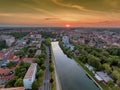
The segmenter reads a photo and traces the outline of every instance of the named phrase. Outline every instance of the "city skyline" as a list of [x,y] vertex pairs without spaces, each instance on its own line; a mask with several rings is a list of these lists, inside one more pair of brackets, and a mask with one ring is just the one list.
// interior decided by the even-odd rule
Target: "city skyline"
[[49,26],[63,26],[67,25],[76,26],[120,26],[120,19],[119,21],[120,15],[120,9],[119,4],[120,6],[120,1],[118,0],[43,0],[45,1],[41,0],[0,0],[0,25],[26,25]]

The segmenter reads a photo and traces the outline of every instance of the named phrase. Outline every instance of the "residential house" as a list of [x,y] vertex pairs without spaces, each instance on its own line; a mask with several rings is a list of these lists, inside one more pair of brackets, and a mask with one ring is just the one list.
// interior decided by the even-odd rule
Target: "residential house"
[[17,57],[14,53],[10,53],[9,57],[7,59],[8,62],[13,61],[14,62],[18,62],[20,59],[18,55]]
[[5,54],[4,52],[0,52],[0,60],[2,60]]
[[12,69],[6,69],[0,68],[0,81],[3,82],[4,82],[13,78],[14,78],[14,74],[13,76],[14,70]]

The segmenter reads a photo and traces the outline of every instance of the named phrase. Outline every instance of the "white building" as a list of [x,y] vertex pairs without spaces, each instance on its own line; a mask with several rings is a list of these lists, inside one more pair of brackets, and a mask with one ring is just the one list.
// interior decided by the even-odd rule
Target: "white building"
[[69,44],[69,37],[67,36],[63,36],[62,38],[62,42],[66,45]]
[[5,39],[7,45],[9,46],[13,45],[11,44],[15,42],[15,38],[13,37],[9,37],[11,38]]
[[69,44],[65,46],[71,50],[71,51],[74,50],[74,46],[70,44]]
[[74,46],[70,44],[69,39],[69,37],[67,36],[63,36],[62,39],[63,44],[68,48],[71,50],[74,50]]
[[104,81],[106,83],[111,80],[112,81],[114,80],[106,73],[102,71],[98,71],[100,72],[96,72],[95,76],[97,80],[98,79],[100,81]]
[[10,35],[1,35],[0,38],[1,40],[5,40],[7,45],[10,46],[11,46],[14,41],[15,43],[15,37],[14,37]]
[[41,50],[37,50],[35,54],[35,56],[37,56],[41,55]]
[[27,89],[32,89],[32,85],[35,80],[35,78],[37,70],[37,64],[36,63],[32,63],[29,68],[23,80],[24,88]]

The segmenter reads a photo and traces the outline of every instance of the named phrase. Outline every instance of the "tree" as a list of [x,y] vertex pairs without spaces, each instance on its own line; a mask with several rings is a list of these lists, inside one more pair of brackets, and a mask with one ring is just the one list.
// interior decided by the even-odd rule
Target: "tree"
[[0,50],[4,49],[2,48],[7,48],[8,47],[5,41],[0,41]]
[[79,56],[79,61],[80,59],[83,63],[87,63],[87,59],[86,55],[83,54]]
[[15,70],[15,76],[23,78],[25,74],[27,71],[27,69],[22,67],[17,67]]
[[105,63],[104,65],[103,63],[103,66],[106,72],[109,74],[112,72],[111,68],[109,64]]
[[88,57],[88,64],[96,68],[97,69],[99,69],[101,65],[100,63],[100,59],[92,55],[88,55],[87,59]]
[[37,78],[42,77],[44,73],[44,72],[41,68],[37,73]]
[[111,80],[110,80],[106,83],[111,87],[115,86],[114,85],[114,82]]
[[6,67],[10,68],[15,67],[17,63],[16,62],[12,62],[12,61],[6,65],[8,66]]
[[23,86],[23,81],[20,77],[19,80],[18,78],[14,85],[15,87],[19,87]]
[[36,58],[35,60],[35,64],[36,63],[40,66],[44,63],[44,59],[42,58]]
[[120,87],[120,76],[118,80],[117,79],[117,83]]
[[20,66],[15,69],[15,76],[23,78],[25,75],[30,65],[29,63],[24,63],[24,62],[20,64]]
[[55,82],[54,81],[51,77],[50,82],[51,83]]
[[22,50],[17,54],[23,57],[24,55],[25,57],[25,52]]
[[49,38],[47,38],[46,40],[45,38],[45,41],[42,42],[47,46],[51,46],[51,43]]
[[5,87],[10,88],[10,87],[14,87],[14,83],[16,82],[17,78],[14,78],[8,81],[7,82],[5,86]]
[[46,66],[45,68],[45,64],[42,64],[41,67],[42,70],[45,70]]
[[50,72],[53,72],[54,70],[54,68],[51,64],[49,68]]
[[120,76],[119,71],[117,70],[113,70],[112,75],[112,76],[114,80],[118,80],[118,79]]
[[34,81],[32,85],[32,90],[38,90],[39,85],[37,81]]

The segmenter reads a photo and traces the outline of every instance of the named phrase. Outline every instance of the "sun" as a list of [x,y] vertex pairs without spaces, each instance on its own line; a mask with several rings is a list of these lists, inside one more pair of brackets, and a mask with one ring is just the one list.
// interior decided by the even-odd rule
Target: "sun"
[[65,27],[69,28],[71,26],[68,24],[66,24]]

